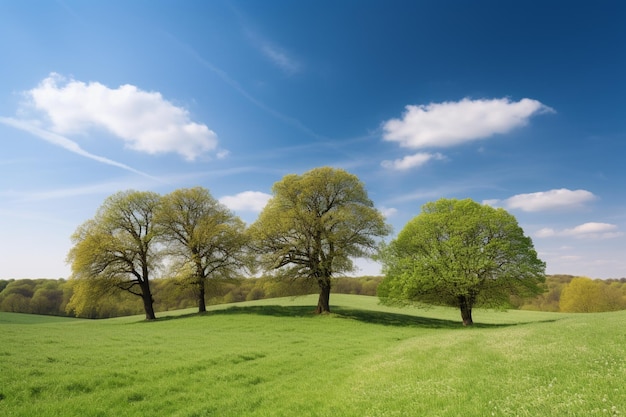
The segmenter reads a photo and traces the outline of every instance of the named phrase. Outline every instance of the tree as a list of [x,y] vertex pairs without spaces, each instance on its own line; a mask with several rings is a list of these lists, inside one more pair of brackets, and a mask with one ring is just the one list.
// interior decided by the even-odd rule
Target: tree
[[545,263],[538,259],[530,238],[525,236],[514,217],[503,209],[497,209],[469,200],[442,199],[424,205],[420,214],[407,223],[396,239],[382,249],[380,257],[383,263],[383,271],[386,276],[379,286],[378,293],[382,300],[388,302],[412,300],[459,307],[464,325],[473,325],[472,308],[476,306],[502,306],[507,304],[510,295],[531,296],[540,292],[539,283],[545,280]]
[[147,321],[155,318],[152,295],[150,288],[150,274],[157,264],[158,256],[154,242],[155,234],[153,217],[160,202],[160,196],[152,192],[127,191],[117,193],[107,198],[94,217],[80,226],[72,236],[73,247],[67,256],[72,268],[72,279],[78,281],[74,287],[74,293],[68,307],[77,309],[86,308],[90,297],[97,297],[103,293],[118,289],[126,291],[142,299]]
[[260,254],[260,264],[267,271],[275,271],[280,277],[301,278],[313,281],[319,286],[320,292],[316,313],[330,312],[329,302],[332,275],[355,270],[351,258],[370,256],[375,248],[377,238],[387,235],[390,231],[381,213],[375,209],[363,185],[357,177],[341,169],[323,167],[311,170],[301,175],[291,174],[274,184],[272,197],[251,228],[256,249]]
[[245,268],[247,257],[246,249],[247,239],[245,232],[245,224],[226,207],[213,198],[207,190],[201,187],[186,189],[179,189],[163,197],[160,208],[157,212],[156,221],[162,238],[168,248],[167,253],[175,259],[175,266],[180,271],[189,271],[188,277],[182,277],[196,289],[199,312],[206,312],[206,280],[211,277],[220,278],[228,278]]
[[575,312],[584,313],[610,311],[622,310],[625,306],[622,297],[622,293],[620,289],[612,286],[600,280],[595,280],[585,277],[576,277],[563,289],[560,301],[560,310],[563,312]]

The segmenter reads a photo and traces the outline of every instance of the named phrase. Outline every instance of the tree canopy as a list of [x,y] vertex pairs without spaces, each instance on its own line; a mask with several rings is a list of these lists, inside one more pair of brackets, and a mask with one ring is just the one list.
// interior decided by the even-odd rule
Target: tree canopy
[[290,174],[272,186],[273,195],[251,228],[255,249],[260,254],[259,259],[262,268],[288,278],[305,278],[318,284],[320,292],[316,313],[330,312],[329,302],[331,287],[331,279],[334,275],[354,270],[353,258],[370,256],[376,248],[377,239],[388,234],[390,230],[383,217],[370,200],[363,184],[356,176],[340,169],[321,167],[307,172],[302,175]]
[[183,281],[192,285],[197,293],[199,313],[206,311],[205,297],[206,289],[206,280],[211,277],[227,278],[232,277],[246,267],[247,254],[246,250],[247,238],[245,231],[245,224],[226,207],[213,198],[206,188],[197,187],[188,189],[178,189],[163,197],[155,219],[158,226],[160,237],[167,248],[166,253],[172,257],[174,266]]
[[560,311],[565,312],[579,312],[584,313],[619,310],[624,308],[624,298],[621,290],[618,286],[607,285],[601,281],[595,281],[586,277],[575,277],[562,291],[560,302]]
[[442,199],[424,205],[420,214],[408,222],[395,240],[382,248],[380,256],[385,276],[378,289],[378,294],[385,303],[412,300],[459,307],[464,325],[473,325],[472,310],[473,306],[506,306],[510,295],[530,296],[540,292],[539,283],[545,281],[545,263],[538,258],[531,239],[525,236],[515,217],[503,209],[480,204],[471,200]]
[[91,301],[102,293],[116,288],[124,290],[142,298],[147,320],[155,319],[152,297],[149,280],[151,272],[157,265],[158,253],[155,249],[154,239],[155,234],[153,217],[160,202],[160,196],[154,192],[124,191],[115,194],[106,199],[93,218],[81,225],[72,236],[73,246],[68,255],[72,270],[72,279],[77,280],[72,298],[67,308],[76,310],[77,314],[88,306]]

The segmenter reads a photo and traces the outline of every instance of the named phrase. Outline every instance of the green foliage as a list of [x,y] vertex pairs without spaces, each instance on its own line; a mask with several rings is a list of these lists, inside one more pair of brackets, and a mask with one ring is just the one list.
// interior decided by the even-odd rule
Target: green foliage
[[1,294],[3,290],[7,287],[9,283],[15,281],[13,280],[0,280],[0,294]]
[[394,241],[382,248],[380,258],[383,264],[386,277],[378,288],[378,293],[382,300],[388,302],[414,300],[430,303],[460,307],[464,324],[472,324],[471,309],[475,306],[507,306],[511,295],[526,297],[541,292],[538,284],[544,280],[545,263],[538,259],[530,238],[525,236],[514,217],[503,209],[497,209],[468,200],[441,199],[424,205],[421,214],[410,220]]
[[6,311],[24,313],[32,313],[46,315],[65,315],[64,308],[68,298],[65,291],[66,280],[61,280],[39,279],[6,280],[4,290],[0,292],[0,311]]
[[72,268],[72,279],[81,281],[73,295],[76,299],[71,300],[68,308],[74,310],[79,317],[89,305],[90,301],[100,293],[106,293],[114,288],[127,291],[142,298],[147,319],[154,319],[153,300],[150,290],[149,277],[158,260],[158,254],[155,250],[153,241],[155,234],[153,217],[161,199],[158,194],[150,192],[127,191],[118,193],[107,198],[94,217],[79,227],[72,237],[74,245],[67,256]]
[[300,176],[295,174],[287,175],[273,186],[273,196],[250,229],[261,267],[266,271],[288,278],[303,278],[316,282],[320,289],[318,312],[328,312],[331,278],[335,275],[354,270],[352,258],[370,256],[375,248],[377,239],[388,234],[390,230],[380,212],[375,209],[363,185],[357,177],[341,169],[322,167],[307,172]]
[[160,239],[167,247],[166,253],[170,256],[173,268],[177,272],[179,283],[191,285],[196,293],[200,312],[205,311],[206,280],[210,278],[223,279],[239,275],[249,262],[249,257],[246,251],[248,240],[245,230],[245,224],[226,207],[213,198],[207,190],[201,187],[187,189],[178,189],[163,197],[155,217]]
[[280,416],[455,416],[570,416],[623,415],[626,411],[623,382],[626,375],[626,348],[617,329],[626,328],[626,312],[581,315],[522,311],[498,312],[478,309],[474,312],[481,324],[467,330],[454,321],[458,311],[442,307],[398,309],[377,304],[377,298],[336,294],[333,298],[333,315],[319,316],[311,314],[316,304],[316,296],[267,300],[239,304],[235,309],[222,306],[209,307],[206,315],[189,314],[192,310],[177,312],[147,324],[139,317],[95,321],[0,313],[0,392],[0,413],[3,417],[48,416],[201,416],[205,415],[265,417]]
[[560,309],[564,312],[574,312],[585,313],[622,310],[626,308],[626,298],[620,286],[615,285],[599,280],[594,280],[584,277],[575,278],[563,289],[560,301]]
[[[282,280],[269,276],[258,278],[237,278],[226,280],[211,280],[207,301],[207,305],[223,304],[228,301],[235,302],[258,300],[271,298],[306,295],[316,291],[316,286],[307,280]],[[197,304],[197,297],[192,288],[173,278],[159,278],[151,281],[151,288],[155,303],[155,311],[168,311],[188,308]],[[36,314],[66,315],[65,306],[72,296],[78,281],[68,280],[36,279],[38,280],[18,280],[20,290],[28,294],[55,294],[45,302],[50,310]],[[103,318],[133,315],[141,313],[142,308],[134,296],[125,292],[101,293],[95,292],[93,299],[80,317],[91,318]],[[533,297],[522,298],[512,295],[510,305],[516,309],[555,312],[560,311],[559,304],[561,292],[575,276],[566,275],[548,275],[545,282],[539,285],[544,289],[543,293]],[[334,277],[332,286],[334,293],[373,296],[377,294],[377,287],[383,278],[379,276],[366,276],[362,277]],[[8,292],[0,292],[0,311],[11,311],[21,313],[36,313],[31,306],[31,298],[16,294],[9,288]],[[611,291],[613,299],[619,296],[621,300],[620,309],[626,309],[626,279],[594,280],[607,287],[607,291]],[[40,291],[49,288],[56,288],[63,292],[63,299],[59,300],[56,292]],[[7,285],[16,280],[6,280]],[[75,303],[81,297],[73,299]],[[31,287],[25,290],[24,286]]]

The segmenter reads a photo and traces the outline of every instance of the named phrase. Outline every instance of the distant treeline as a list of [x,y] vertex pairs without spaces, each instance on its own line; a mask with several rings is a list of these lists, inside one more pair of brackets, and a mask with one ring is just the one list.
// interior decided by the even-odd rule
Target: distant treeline
[[[574,312],[593,312],[621,310],[626,309],[626,278],[602,280],[566,275],[551,275],[546,278],[544,293],[532,299],[511,299],[511,307],[526,310]],[[20,279],[18,280],[0,280],[0,311],[65,316],[75,315],[68,303],[73,293],[74,281],[61,279]],[[279,297],[303,295],[316,292],[316,288],[301,280],[287,281],[279,281],[273,278],[264,277],[260,278],[242,278],[225,281],[209,280],[207,304],[211,305]],[[191,287],[179,284],[175,279],[157,279],[151,282],[156,311],[164,311],[196,307],[197,299]],[[129,293],[119,291],[100,298],[95,306],[81,316],[88,318],[105,318],[139,314],[144,312],[141,301]],[[332,293],[364,295],[375,296],[377,287],[383,277],[365,276],[356,278],[348,277],[334,278]]]
[[[0,311],[65,316],[75,316],[75,312],[68,305],[73,293],[75,281],[62,279],[21,279],[17,280],[0,280]],[[230,279],[223,281],[207,280],[207,304],[211,305],[271,298],[309,294],[317,292],[317,286],[311,286],[306,280],[282,281],[267,277]],[[150,282],[156,311],[165,311],[197,307],[197,298],[193,291],[193,287],[182,285],[175,279],[156,279]],[[87,318],[106,318],[140,314],[144,312],[141,300],[129,293],[121,291],[117,291],[99,298],[96,304],[80,316]],[[332,292],[339,293],[375,296],[377,287],[382,277],[365,276],[356,278],[347,277],[335,278]]]

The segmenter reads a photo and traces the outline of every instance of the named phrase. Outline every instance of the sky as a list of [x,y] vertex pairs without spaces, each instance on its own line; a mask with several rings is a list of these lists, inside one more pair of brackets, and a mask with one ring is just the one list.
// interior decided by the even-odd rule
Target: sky
[[[93,216],[106,197],[123,190],[151,190],[165,195],[175,189],[202,186],[249,224],[254,221],[271,195],[272,185],[290,173],[300,174],[320,166],[338,167],[359,176],[374,203],[394,229],[393,237],[430,201],[445,198],[470,199],[513,213],[547,267],[546,273],[606,278],[626,278],[626,1],[374,0],[217,0],[211,1],[129,0],[87,1],[62,0],[0,1],[0,278],[69,278],[72,270],[66,260],[74,230]],[[379,274],[380,264],[358,259],[356,275]]]

